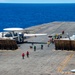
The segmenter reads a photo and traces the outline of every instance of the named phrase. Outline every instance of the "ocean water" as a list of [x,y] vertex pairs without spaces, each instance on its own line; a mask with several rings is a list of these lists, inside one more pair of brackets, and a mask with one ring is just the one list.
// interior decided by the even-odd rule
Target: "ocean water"
[[75,4],[0,4],[0,31],[2,31],[4,27],[5,28],[16,27],[20,27],[25,28],[37,25],[45,23],[47,23],[55,21],[75,21]]

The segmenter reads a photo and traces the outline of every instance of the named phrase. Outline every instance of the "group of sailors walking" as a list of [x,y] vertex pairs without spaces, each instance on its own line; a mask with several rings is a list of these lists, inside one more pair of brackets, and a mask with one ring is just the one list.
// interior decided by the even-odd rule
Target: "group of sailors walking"
[[[26,54],[27,58],[29,58],[29,51],[27,51]],[[22,53],[22,59],[24,59],[25,55],[25,53]]]
[[[25,55],[25,53],[22,53],[22,59],[26,58],[25,57],[26,55],[28,59],[30,54],[28,50]],[[33,47],[33,42],[31,47],[30,45],[30,49],[32,49],[33,48],[35,52],[36,50],[36,46],[34,45]],[[47,44],[48,48],[50,44],[50,41],[48,41]],[[41,48],[42,51],[43,49],[43,45],[42,43],[40,48]]]

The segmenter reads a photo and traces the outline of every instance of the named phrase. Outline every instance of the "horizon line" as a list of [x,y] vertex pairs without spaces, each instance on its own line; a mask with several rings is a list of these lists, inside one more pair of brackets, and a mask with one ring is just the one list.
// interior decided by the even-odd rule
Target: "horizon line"
[[14,2],[10,3],[12,2],[1,2],[0,4],[75,4],[75,3],[38,3],[40,2],[36,3],[24,3]]

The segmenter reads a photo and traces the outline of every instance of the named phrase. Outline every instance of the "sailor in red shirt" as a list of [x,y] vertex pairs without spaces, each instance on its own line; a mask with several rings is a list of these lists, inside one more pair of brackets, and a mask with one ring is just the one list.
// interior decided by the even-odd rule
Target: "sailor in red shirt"
[[24,60],[25,55],[26,54],[22,53],[22,57]]
[[27,50],[26,54],[28,58],[29,56],[29,52]]

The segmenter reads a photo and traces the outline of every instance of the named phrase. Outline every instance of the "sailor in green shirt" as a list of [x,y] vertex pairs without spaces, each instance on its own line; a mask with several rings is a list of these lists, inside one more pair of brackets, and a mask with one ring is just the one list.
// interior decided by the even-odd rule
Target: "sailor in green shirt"
[[43,49],[43,45],[41,45],[41,49]]
[[36,51],[36,46],[34,46],[34,51]]

